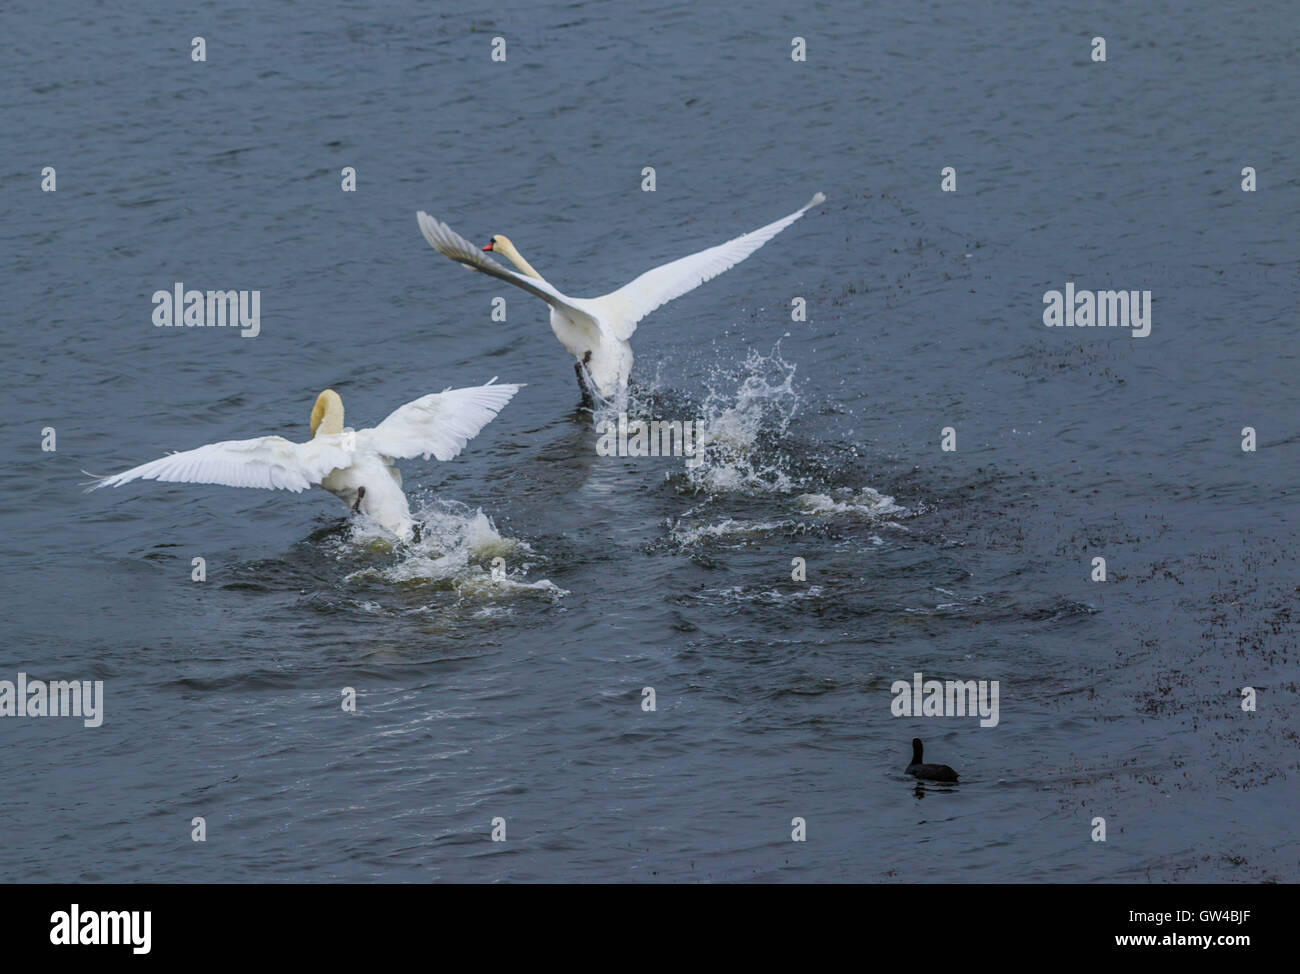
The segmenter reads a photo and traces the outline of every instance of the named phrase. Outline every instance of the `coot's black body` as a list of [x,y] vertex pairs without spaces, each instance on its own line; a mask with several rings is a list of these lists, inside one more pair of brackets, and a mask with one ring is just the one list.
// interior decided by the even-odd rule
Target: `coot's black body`
[[914,738],[912,743],[913,747],[913,754],[912,761],[906,769],[906,773],[921,779],[945,782],[958,782],[958,775],[950,766],[939,764],[928,764],[922,763],[923,751],[922,741],[918,738]]

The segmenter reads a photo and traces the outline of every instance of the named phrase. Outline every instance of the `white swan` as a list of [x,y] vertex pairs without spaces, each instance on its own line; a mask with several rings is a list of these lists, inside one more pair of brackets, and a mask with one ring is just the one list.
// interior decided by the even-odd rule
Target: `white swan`
[[376,427],[356,431],[344,428],[342,398],[331,388],[319,393],[310,415],[311,440],[299,444],[277,435],[214,443],[164,457],[111,476],[97,478],[89,490],[120,485],[139,479],[290,490],[296,493],[318,485],[380,523],[387,530],[405,541],[417,535],[394,459],[433,455],[440,461],[452,460],[510,400],[522,386],[492,381],[482,386],[448,390],[419,398],[396,409]]
[[[438,252],[468,267],[502,279],[543,299],[550,305],[550,324],[561,344],[579,361],[574,365],[585,404],[591,402],[584,369],[602,397],[611,400],[625,391],[633,360],[629,341],[640,320],[659,306],[690,291],[740,262],[826,197],[819,191],[804,207],[782,219],[717,246],[652,269],[611,294],[589,299],[568,297],[542,278],[504,235],[495,235],[485,247],[477,248],[440,221],[419,210],[417,217],[423,236]],[[484,250],[503,254],[518,270],[518,274],[484,255]]]

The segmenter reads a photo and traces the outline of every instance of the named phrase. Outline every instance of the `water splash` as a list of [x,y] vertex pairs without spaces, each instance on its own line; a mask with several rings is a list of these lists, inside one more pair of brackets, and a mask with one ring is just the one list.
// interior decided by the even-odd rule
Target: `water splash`
[[795,485],[779,446],[802,402],[794,386],[796,366],[782,358],[779,341],[768,355],[751,349],[743,363],[734,369],[714,368],[707,382],[708,393],[698,408],[701,452],[696,465],[686,467],[685,475],[691,488],[709,493],[788,491]]

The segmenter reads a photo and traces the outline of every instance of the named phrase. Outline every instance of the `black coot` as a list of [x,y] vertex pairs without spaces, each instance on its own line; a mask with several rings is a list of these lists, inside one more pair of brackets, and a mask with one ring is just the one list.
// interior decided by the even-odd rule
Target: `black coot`
[[906,773],[921,779],[948,782],[958,782],[958,775],[950,766],[939,764],[926,764],[922,762],[923,752],[923,744],[919,738],[914,738],[912,743],[913,749],[912,761],[906,769]]

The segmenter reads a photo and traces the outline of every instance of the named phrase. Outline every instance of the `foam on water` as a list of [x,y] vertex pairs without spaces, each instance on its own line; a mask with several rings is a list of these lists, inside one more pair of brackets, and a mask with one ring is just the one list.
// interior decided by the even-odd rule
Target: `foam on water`
[[790,521],[752,522],[728,518],[715,524],[686,524],[683,517],[669,523],[669,534],[672,540],[682,548],[692,547],[704,541],[744,543],[762,538],[774,532],[796,529],[799,525]]
[[815,585],[797,588],[789,591],[780,591],[772,588],[750,587],[740,585],[722,589],[709,590],[708,594],[723,603],[760,605],[765,606],[778,606],[821,598],[824,590],[821,586]]
[[851,514],[864,515],[873,518],[881,518],[892,515],[909,513],[906,508],[898,504],[892,496],[886,495],[870,487],[864,487],[856,492],[849,488],[840,488],[829,493],[806,493],[795,498],[795,505],[805,513],[820,515]]
[[[398,585],[426,585],[453,590],[461,597],[492,598],[540,595],[554,600],[569,594],[546,579],[529,581],[526,576],[536,556],[526,541],[503,537],[485,512],[455,501],[433,499],[411,513],[420,527],[420,540],[397,543],[371,520],[357,516],[351,520],[347,537],[338,544],[337,555],[343,557],[359,548],[373,555],[384,551],[396,556],[396,561],[370,565],[346,575],[345,582],[377,578]],[[492,561],[499,557],[505,560],[506,569],[493,571]]]

